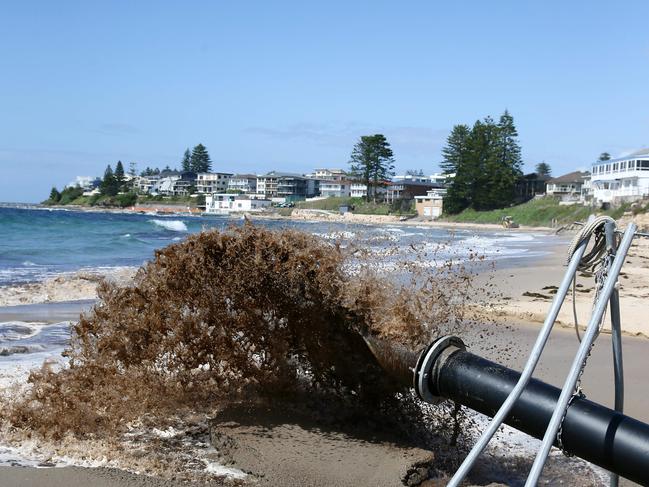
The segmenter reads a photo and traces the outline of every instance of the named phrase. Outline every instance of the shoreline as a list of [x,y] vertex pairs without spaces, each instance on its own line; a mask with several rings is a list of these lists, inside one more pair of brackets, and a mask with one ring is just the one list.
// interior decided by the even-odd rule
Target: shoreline
[[[256,219],[265,220],[290,221],[299,221],[361,224],[368,225],[389,225],[422,226],[433,228],[479,230],[500,230],[510,232],[541,232],[554,233],[556,229],[545,226],[523,226],[516,228],[506,228],[499,224],[454,222],[422,219],[418,216],[402,220],[403,216],[389,215],[361,214],[348,212],[343,215],[332,211],[304,209],[295,208],[290,216],[284,216],[275,212],[271,213],[261,212],[234,212],[224,215],[205,215],[200,210],[181,204],[148,204],[139,206],[122,208],[105,208],[75,205],[56,205],[26,204],[22,206],[7,206],[9,207],[38,209],[56,211],[76,211],[90,213],[142,214],[169,217],[173,216],[182,217],[204,217],[209,218],[216,217],[236,219],[244,217],[252,221]],[[166,211],[172,208],[185,208],[180,211]]]

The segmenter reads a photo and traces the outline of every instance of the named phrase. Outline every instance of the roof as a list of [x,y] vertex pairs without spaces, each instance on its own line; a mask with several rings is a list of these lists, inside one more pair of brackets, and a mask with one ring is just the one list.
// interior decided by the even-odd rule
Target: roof
[[627,155],[626,158],[630,157],[643,156],[649,156],[649,148],[645,148],[636,151],[632,153]]
[[400,180],[398,181],[394,181],[390,182],[390,186],[418,186],[431,188],[444,187],[440,183],[432,182],[417,181],[405,180]]
[[281,178],[288,177],[306,179],[302,174],[284,172],[274,171],[269,172],[269,173],[259,176],[259,178]]
[[636,157],[640,157],[644,158],[649,157],[649,148],[643,148],[645,149],[640,149],[623,156],[614,158],[604,161],[599,160],[594,162],[593,165],[609,164],[609,163],[627,160],[632,159]]
[[232,179],[256,179],[257,177],[257,175],[253,174],[234,174],[232,177]]
[[582,183],[590,174],[589,172],[575,171],[555,178],[553,178],[547,181],[548,184],[573,183],[573,182]]

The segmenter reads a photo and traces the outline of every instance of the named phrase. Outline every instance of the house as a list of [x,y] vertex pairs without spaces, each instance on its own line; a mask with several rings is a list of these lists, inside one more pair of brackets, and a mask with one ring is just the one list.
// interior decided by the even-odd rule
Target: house
[[64,187],[69,188],[79,187],[85,191],[91,191],[101,185],[101,179],[97,177],[87,176],[76,176],[75,180],[69,183]]
[[[350,196],[353,198],[365,198],[367,195],[367,185],[363,183],[357,182],[352,182],[350,189]],[[390,183],[390,181],[383,181],[378,184],[376,188],[373,188],[373,191],[376,191],[377,199],[381,200],[385,199],[385,194],[387,190],[387,187]]]
[[344,180],[321,180],[319,184],[320,196],[325,197],[351,197],[351,190],[352,182],[348,180]]
[[228,183],[233,174],[231,173],[211,172],[207,173],[198,173],[195,186],[198,193],[204,194],[224,192],[228,189]]
[[257,189],[257,176],[253,174],[235,174],[229,179],[228,183],[227,190],[232,192],[247,193],[256,193]]
[[585,182],[589,177],[589,172],[575,171],[555,178],[549,179],[546,184],[546,195],[556,197],[562,202],[578,202],[583,200],[582,195],[582,190]]
[[186,196],[192,193],[196,183],[197,175],[195,172],[188,171],[184,172],[174,171],[162,171],[156,183],[150,188],[149,192],[152,194],[159,194],[165,196]]
[[257,177],[257,194],[263,194],[267,199],[276,198],[284,198],[285,201],[296,201],[306,199],[304,198],[315,196],[315,184],[313,180],[299,174],[272,171],[268,173]]
[[259,198],[254,195],[246,195],[230,193],[214,193],[206,196],[205,206],[206,206],[205,212],[215,214],[226,214],[232,212],[258,212],[271,205],[271,201],[263,198]]
[[546,186],[551,177],[534,173],[529,173],[519,177],[515,184],[515,200],[518,204],[529,200],[538,195],[542,195],[546,193]]
[[443,198],[446,193],[446,189],[432,189],[427,191],[426,195],[415,196],[415,206],[419,217],[432,220],[439,218],[443,212]]
[[425,195],[429,189],[442,189],[443,186],[437,183],[409,180],[405,180],[403,181],[393,181],[387,186],[386,197],[386,202],[391,204],[398,200],[411,200],[416,196]]
[[333,169],[322,168],[318,169],[315,169],[313,173],[307,176],[311,178],[319,180],[338,181],[349,178],[347,174],[344,170],[340,169]]
[[639,200],[649,195],[649,149],[642,149],[627,156],[606,161],[598,161],[593,164],[590,184],[592,193],[592,200],[599,204],[606,203],[614,203]]

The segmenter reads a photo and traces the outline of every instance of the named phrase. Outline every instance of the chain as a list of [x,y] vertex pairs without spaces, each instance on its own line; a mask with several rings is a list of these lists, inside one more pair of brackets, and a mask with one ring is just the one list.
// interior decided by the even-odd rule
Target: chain
[[[588,353],[585,358],[580,369],[574,392],[570,398],[562,416],[556,439],[558,448],[567,456],[573,456],[565,450],[562,439],[563,425],[568,410],[574,401],[578,398],[582,398],[586,397],[582,388],[582,377],[588,361],[594,347],[595,339],[592,340]],[[593,310],[598,300],[607,277],[614,258],[614,253],[610,250],[602,257],[600,265],[594,273],[595,281],[595,292],[593,302]],[[602,329],[606,313],[606,309],[598,325],[598,331],[596,337],[598,336]]]

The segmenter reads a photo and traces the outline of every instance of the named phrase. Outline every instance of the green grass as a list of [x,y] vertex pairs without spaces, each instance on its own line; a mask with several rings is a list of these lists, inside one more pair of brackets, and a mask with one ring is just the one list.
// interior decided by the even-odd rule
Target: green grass
[[399,205],[392,205],[385,203],[378,203],[368,202],[361,198],[328,197],[330,198],[312,201],[304,201],[296,203],[296,208],[303,209],[313,209],[333,211],[337,212],[341,205],[354,206],[353,213],[359,214],[382,215],[411,215],[415,213],[413,205],[408,205],[406,208]]
[[480,223],[491,223],[500,224],[503,216],[511,216],[517,224],[531,226],[551,226],[554,219],[559,225],[586,220],[591,213],[605,214],[617,219],[629,208],[628,204],[606,211],[598,211],[593,208],[580,205],[560,205],[555,198],[540,198],[509,208],[486,211],[479,211],[468,209],[456,215],[444,215],[443,220],[453,222]]

